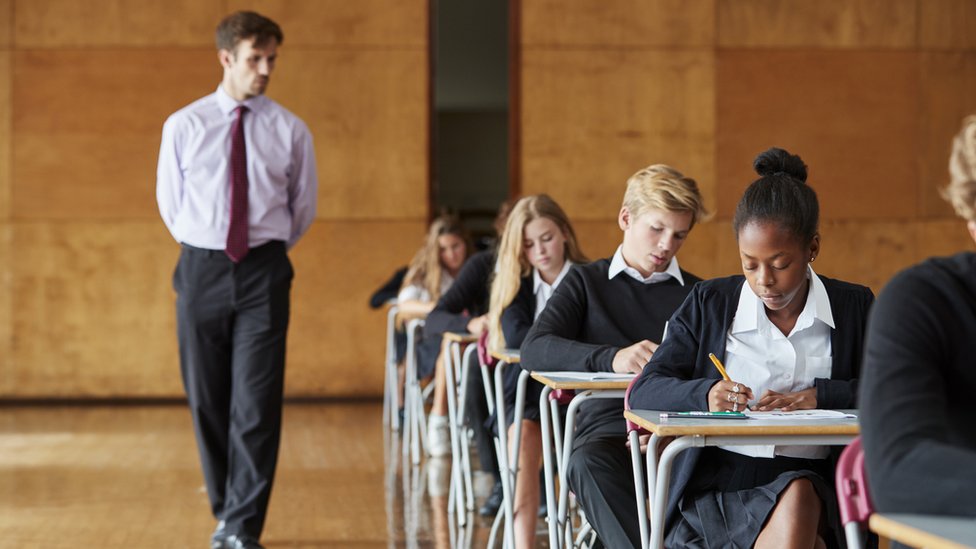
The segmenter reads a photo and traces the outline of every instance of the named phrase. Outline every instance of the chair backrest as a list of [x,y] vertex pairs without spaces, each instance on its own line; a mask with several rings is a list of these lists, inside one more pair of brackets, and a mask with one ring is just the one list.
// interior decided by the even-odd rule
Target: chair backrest
[[873,511],[873,505],[870,499],[864,464],[864,454],[860,437],[856,437],[843,451],[838,461],[835,478],[835,484],[838,500],[841,520],[847,534],[848,546],[852,548],[864,547],[864,533],[867,528],[867,522]]
[[488,350],[488,341],[489,333],[487,329],[480,334],[477,344],[477,355],[480,363],[489,368],[493,368],[496,364],[498,362],[496,358],[491,355]]

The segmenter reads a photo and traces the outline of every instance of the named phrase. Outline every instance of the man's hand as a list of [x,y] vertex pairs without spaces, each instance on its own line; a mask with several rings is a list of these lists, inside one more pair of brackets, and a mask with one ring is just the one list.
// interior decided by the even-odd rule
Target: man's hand
[[642,340],[628,347],[623,348],[618,351],[613,358],[612,367],[614,372],[640,374],[644,367],[648,362],[659,345],[648,340]]

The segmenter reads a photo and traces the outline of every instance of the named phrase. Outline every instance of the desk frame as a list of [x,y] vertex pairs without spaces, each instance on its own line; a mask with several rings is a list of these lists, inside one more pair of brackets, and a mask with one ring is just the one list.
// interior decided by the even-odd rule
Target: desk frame
[[[532,372],[531,377],[544,385],[539,401],[543,452],[543,464],[545,472],[546,493],[550,548],[573,547],[572,525],[568,519],[568,499],[569,489],[566,477],[568,462],[572,450],[575,433],[576,412],[581,404],[589,399],[600,398],[616,398],[623,399],[630,380],[585,380],[560,378],[560,372]],[[560,441],[558,422],[558,403],[549,401],[549,396],[553,390],[573,390],[577,393],[569,404],[564,435]],[[560,489],[557,501],[555,492],[552,450],[549,443],[551,436],[557,448],[555,473],[560,480]],[[603,374],[594,372],[595,377]],[[569,372],[575,375],[580,372]]]
[[[785,445],[848,445],[859,433],[857,419],[814,421],[755,420],[714,420],[702,419],[660,420],[661,410],[632,410],[625,412],[625,417],[652,434],[648,445],[647,460],[649,475],[648,495],[651,502],[650,547],[654,549],[663,549],[665,508],[667,503],[671,471],[675,458],[686,449],[713,446],[737,446],[762,444]],[[677,437],[664,450],[658,463],[656,448],[661,438],[669,436]]]

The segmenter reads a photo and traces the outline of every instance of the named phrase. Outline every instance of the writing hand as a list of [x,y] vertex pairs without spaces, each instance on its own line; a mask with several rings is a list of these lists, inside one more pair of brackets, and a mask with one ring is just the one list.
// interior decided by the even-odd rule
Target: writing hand
[[809,389],[797,392],[787,393],[781,393],[770,390],[766,390],[756,405],[756,409],[760,411],[766,411],[778,409],[789,411],[801,409],[813,409],[817,408],[816,388],[814,387]]
[[621,349],[615,354],[612,364],[612,368],[614,372],[623,373],[632,373],[639,374],[642,370],[658,347],[659,345],[648,340],[642,340],[630,346]]
[[721,380],[712,386],[708,394],[708,401],[709,411],[743,411],[747,409],[747,402],[754,398],[752,389],[742,384],[733,381]]

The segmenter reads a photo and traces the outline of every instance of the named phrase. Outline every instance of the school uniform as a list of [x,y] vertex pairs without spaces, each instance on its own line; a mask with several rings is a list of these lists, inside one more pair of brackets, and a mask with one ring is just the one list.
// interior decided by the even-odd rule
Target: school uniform
[[968,252],[948,257],[930,259],[898,274],[883,289],[871,314],[866,345],[864,371],[860,392],[861,404],[861,426],[869,486],[876,510],[889,513],[929,513],[976,517],[976,477],[970,472],[976,461],[976,409],[973,404],[976,387],[976,367],[972,342],[976,327],[976,254]]
[[[630,393],[632,408],[671,410],[708,410],[708,391],[722,378],[707,356],[712,352],[730,367],[729,377],[752,388],[757,400],[766,389],[790,392],[816,387],[817,408],[855,408],[866,321],[874,297],[868,288],[816,275],[809,267],[810,290],[803,310],[788,338],[767,319],[764,307],[740,275],[699,283],[671,320],[666,341],[658,349]],[[697,449],[686,450],[676,459],[670,481],[665,538],[666,546],[697,547],[752,546],[783,489],[796,478],[809,478],[822,500],[835,536],[824,537],[829,547],[842,544],[833,485],[833,463],[828,457],[839,449],[764,446]]]
[[[544,310],[549,299],[573,266],[572,262],[566,261],[562,269],[551,285],[543,280],[537,269],[533,269],[530,275],[521,278],[519,290],[513,300],[503,311],[500,322],[507,348],[520,348],[529,330],[536,319]],[[504,371],[504,396],[509,424],[513,422],[517,391],[517,384],[522,368],[510,367]],[[539,422],[540,412],[538,404],[543,385],[530,378],[526,384],[523,419]]]
[[[613,257],[574,267],[556,289],[545,308],[529,331],[521,348],[522,367],[534,371],[563,371],[612,372],[613,359],[618,351],[642,340],[660,342],[668,319],[687,296],[693,284],[701,279],[680,269],[677,259],[672,259],[666,272],[653,274],[646,279],[624,262],[619,247]],[[623,401],[615,399],[591,399],[579,407],[574,448],[568,464],[568,481],[596,532],[607,547],[640,546],[630,455],[626,447],[626,427],[623,418]]]
[[[417,373],[420,378],[428,377],[433,374],[440,351],[440,337],[430,337],[423,334],[416,343]],[[397,297],[399,303],[409,301],[432,302],[430,292],[420,284],[410,284],[402,288]],[[441,276],[440,294],[444,295],[454,283],[454,278],[444,271]],[[402,352],[398,347],[397,352],[398,360],[402,359]],[[423,332],[427,333],[426,326]]]
[[[442,294],[435,307],[428,316],[425,327],[425,338],[440,342],[445,332],[466,333],[469,320],[487,313],[489,306],[490,279],[496,262],[494,250],[485,250],[472,255],[461,268],[454,283],[447,292]],[[465,388],[467,421],[474,432],[481,470],[492,473],[496,480],[500,479],[492,435],[485,426],[489,416],[481,375],[469,375],[468,384]]]

